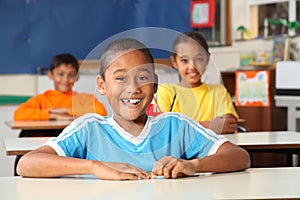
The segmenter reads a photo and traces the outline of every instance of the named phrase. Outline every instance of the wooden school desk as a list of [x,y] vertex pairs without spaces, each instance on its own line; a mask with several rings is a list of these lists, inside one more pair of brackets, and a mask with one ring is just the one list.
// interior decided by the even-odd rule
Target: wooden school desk
[[292,154],[297,153],[295,154],[300,154],[300,132],[290,131],[273,131],[269,132],[249,132],[243,133],[227,134],[223,135],[233,143],[242,147],[248,151],[249,153],[256,152],[283,153],[287,155],[287,159],[286,163],[288,167],[293,165]]
[[274,97],[276,102],[276,106],[281,107],[287,107],[287,117],[288,127],[287,127],[289,131],[296,131],[297,129],[297,120],[300,119],[300,112],[298,108],[300,107],[300,97],[298,96],[285,96],[277,95]]
[[69,125],[72,121],[68,120],[53,120],[47,121],[49,120],[45,120],[41,121],[6,121],[5,123],[12,129],[32,130],[45,130],[58,129],[62,129]]
[[[4,122],[12,129],[21,129],[21,131],[19,135],[20,138],[33,137],[51,137],[58,136],[66,126],[67,126],[73,121],[69,120],[44,120],[42,121],[10,121]],[[14,174],[17,175],[16,168],[18,162],[21,157],[22,154],[18,153],[15,162],[15,167]]]
[[41,146],[51,137],[25,137],[23,138],[6,138],[4,139],[4,143],[6,150],[6,155],[10,155],[8,156],[15,155],[23,155],[28,152]]
[[[245,133],[225,134],[223,135],[227,138],[233,143],[242,147],[249,151],[270,151],[275,152],[279,151],[281,152],[283,151],[287,153],[296,152],[300,153],[300,133],[291,131],[275,131],[273,132],[249,132]],[[17,155],[16,152],[21,155],[42,145],[47,141],[48,137],[31,137],[29,138],[6,138],[4,139],[6,150],[6,155]]]
[[300,198],[299,182],[300,178],[300,168],[295,167],[291,168],[251,168],[245,171],[226,173],[213,174],[207,173],[192,177],[176,179],[165,179],[161,177],[149,180],[125,181],[110,181],[100,180],[91,176],[82,177],[44,178],[1,177],[0,178],[0,193],[2,199],[17,200],[25,199],[38,200],[46,200],[51,199],[62,200],[69,199],[76,200],[87,199],[91,200],[106,199],[154,199],[158,200],[165,199],[179,200],[184,199],[295,199]]

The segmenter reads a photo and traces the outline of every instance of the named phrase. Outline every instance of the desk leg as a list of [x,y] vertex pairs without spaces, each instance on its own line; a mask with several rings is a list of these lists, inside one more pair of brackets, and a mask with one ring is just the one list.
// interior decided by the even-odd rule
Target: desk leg
[[[297,131],[297,119],[299,119],[300,117],[300,112],[298,111],[296,106],[289,105],[288,108],[288,131]],[[298,154],[295,154],[287,156],[290,157],[292,164],[287,166],[292,166],[296,167],[299,166],[298,159],[299,155]],[[286,161],[289,162],[291,161]],[[289,159],[288,157],[287,159]]]
[[291,131],[296,131],[296,121],[297,121],[296,117],[296,113],[297,111],[295,106],[288,106],[288,130]]
[[297,167],[299,166],[299,161],[298,163],[299,159],[299,154],[293,154],[292,157],[292,166]]

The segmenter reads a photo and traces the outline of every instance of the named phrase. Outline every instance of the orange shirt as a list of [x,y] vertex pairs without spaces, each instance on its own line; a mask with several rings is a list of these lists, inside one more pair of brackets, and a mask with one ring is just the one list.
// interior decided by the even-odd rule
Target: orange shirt
[[70,115],[77,117],[86,113],[97,113],[103,116],[107,114],[106,110],[103,104],[99,102],[95,96],[91,94],[83,93],[72,92],[72,91],[66,93],[62,93],[56,90],[49,90],[44,93],[31,98],[26,102],[20,105],[17,109],[14,114],[14,120],[49,120],[49,109],[56,108],[70,108]]

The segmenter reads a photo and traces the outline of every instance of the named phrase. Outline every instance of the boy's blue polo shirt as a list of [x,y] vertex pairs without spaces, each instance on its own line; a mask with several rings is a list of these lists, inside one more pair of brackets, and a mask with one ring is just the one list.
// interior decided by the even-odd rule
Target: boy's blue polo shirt
[[50,139],[46,144],[51,146],[57,153],[58,155],[85,159],[96,160],[107,162],[126,162],[143,169],[146,171],[151,171],[156,161],[165,156],[172,156],[184,159],[190,159],[204,157],[215,153],[224,142],[229,141],[223,136],[217,135],[212,131],[203,127],[198,123],[183,115],[174,112],[164,113],[156,117],[148,117],[147,123],[138,137],[133,136],[122,128],[118,124],[112,117],[105,117],[95,114],[87,114],[75,120],[56,138]]

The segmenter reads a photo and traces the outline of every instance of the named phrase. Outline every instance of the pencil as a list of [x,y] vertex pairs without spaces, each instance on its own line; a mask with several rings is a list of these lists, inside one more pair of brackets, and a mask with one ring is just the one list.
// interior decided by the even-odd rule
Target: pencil
[[172,101],[170,108],[169,112],[170,111],[171,112],[173,108],[175,102],[176,96],[177,94],[175,92],[175,94]]

